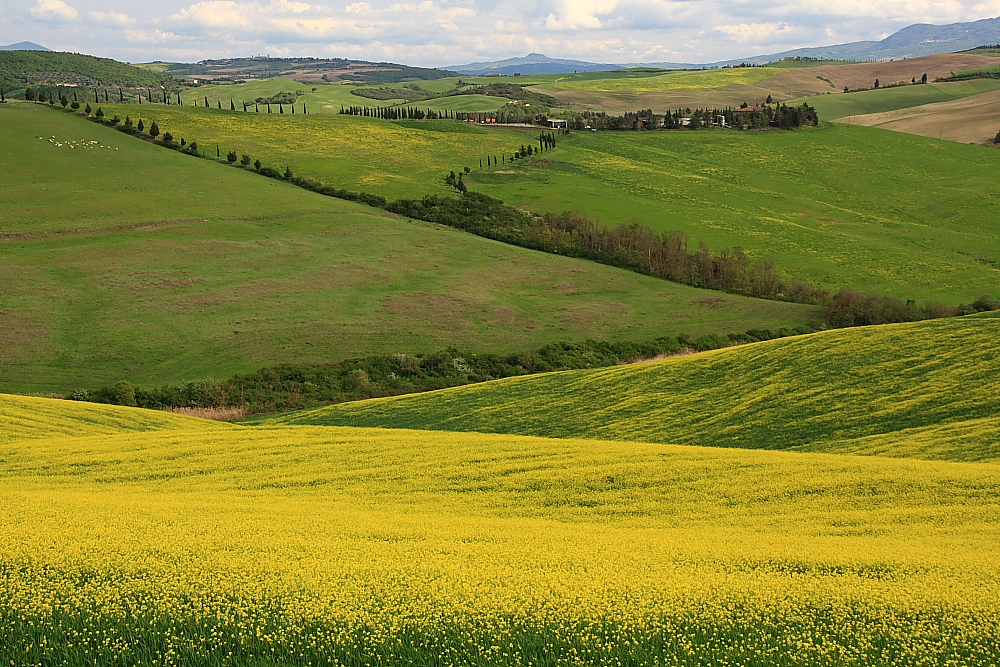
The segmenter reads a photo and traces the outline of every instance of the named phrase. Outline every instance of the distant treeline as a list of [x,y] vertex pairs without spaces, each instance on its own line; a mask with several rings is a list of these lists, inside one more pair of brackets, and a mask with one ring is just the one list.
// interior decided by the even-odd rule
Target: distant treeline
[[611,131],[669,129],[696,129],[714,126],[732,127],[739,130],[771,128],[788,129],[819,124],[819,117],[815,108],[804,103],[798,106],[787,106],[783,104],[752,107],[748,105],[738,108],[729,107],[709,109],[691,108],[679,109],[662,114],[656,114],[650,109],[628,112],[620,116],[610,116],[603,112],[585,112],[566,120],[569,129],[583,130],[590,129]]
[[[782,276],[771,259],[750,257],[740,248],[712,253],[702,241],[692,249],[686,236],[679,232],[658,232],[636,222],[609,227],[574,212],[536,215],[479,192],[469,191],[459,175],[449,174],[447,180],[461,192],[459,197],[428,195],[421,199],[389,201],[383,196],[337,188],[307,177],[296,176],[287,165],[284,172],[230,150],[225,157],[229,163],[328,196],[359,202],[403,216],[449,226],[484,237],[535,250],[586,259],[696,287],[759,298],[825,306],[827,326],[844,327],[914,321],[1000,309],[1000,302],[985,294],[969,305],[950,306],[932,303],[917,305],[914,301],[844,289],[831,296],[825,288]],[[205,158],[195,142],[176,141],[168,131],[163,133],[154,121],[148,129],[149,138],[167,147]],[[131,118],[106,120],[99,108],[91,120],[116,126],[122,131],[138,136],[143,134],[143,120],[133,126]],[[555,145],[554,134],[539,140],[547,148]],[[523,146],[519,155],[530,154]],[[217,147],[217,160],[223,157]]]
[[246,415],[295,410],[341,402],[429,391],[508,377],[563,370],[605,367],[696,351],[701,351],[813,332],[811,326],[777,330],[756,329],[724,335],[662,337],[646,342],[614,342],[590,340],[577,343],[554,343],[535,350],[509,354],[479,354],[450,348],[439,353],[378,355],[325,364],[284,364],[224,379],[164,386],[157,388],[136,388],[126,381],[92,390],[78,390],[68,395],[67,399],[159,409],[172,408],[242,408]]

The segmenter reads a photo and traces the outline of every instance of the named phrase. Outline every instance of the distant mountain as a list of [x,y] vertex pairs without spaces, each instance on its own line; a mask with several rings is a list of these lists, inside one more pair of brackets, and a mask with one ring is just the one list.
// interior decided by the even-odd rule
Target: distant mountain
[[736,64],[742,62],[761,64],[795,56],[823,59],[862,60],[879,60],[900,59],[960,51],[983,45],[1000,43],[1000,17],[945,25],[915,24],[904,28],[880,41],[862,41],[822,47],[802,48],[779,53],[711,63],[715,65]]
[[592,63],[584,61],[550,58],[540,53],[531,53],[526,56],[491,62],[480,62],[444,67],[443,69],[469,75],[484,75],[492,73],[497,73],[509,76],[515,74],[529,75],[618,70],[625,67],[621,65]]
[[16,50],[37,51],[50,51],[52,50],[32,42],[25,41],[9,45],[0,45],[0,51]]

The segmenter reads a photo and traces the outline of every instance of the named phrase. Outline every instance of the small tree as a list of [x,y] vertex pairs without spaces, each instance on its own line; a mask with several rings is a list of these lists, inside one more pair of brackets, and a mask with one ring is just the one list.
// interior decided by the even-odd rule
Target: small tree
[[73,101],[70,105],[71,108],[75,111],[79,110],[81,104],[77,101]]
[[68,106],[69,102],[68,98],[65,97],[65,95],[61,95],[59,101],[61,105],[64,109]]
[[173,142],[174,138],[172,134],[173,133],[167,132],[163,134],[163,141],[168,144]]
[[238,159],[237,151],[232,150],[227,153],[227,161],[231,164],[235,164]]
[[999,130],[993,142],[996,145],[1000,145],[1000,132]]
[[114,392],[115,402],[117,405],[134,407],[137,405],[133,386],[128,380],[121,380],[114,385]]
[[140,118],[137,125],[136,126],[137,131],[140,133],[144,131],[145,127],[144,121]]
[[874,88],[876,89],[880,88],[880,80],[878,79],[876,79],[874,83]]
[[773,101],[773,99],[771,95],[769,94],[766,99],[766,104],[771,104]]
[[121,121],[121,120],[116,114],[115,116],[111,118],[109,122],[113,126],[117,126]]
[[149,134],[152,138],[156,139],[160,134],[160,130],[156,121],[153,121],[149,129]]
[[103,108],[98,108],[95,115],[98,119],[103,120],[103,119],[105,115],[102,109]]
[[132,131],[134,127],[134,124],[131,118],[127,115],[125,120],[124,123],[124,127],[126,131]]
[[187,150],[193,154],[197,154],[198,150],[198,145],[196,141],[192,141],[189,145]]
[[849,87],[845,85],[843,92],[846,93],[850,92],[849,91]]
[[289,166],[286,166],[286,169],[284,173],[284,177],[287,181],[288,180],[292,178],[294,174],[293,173]]
[[926,84],[928,80],[928,75],[925,73],[924,73],[921,78],[921,83],[922,83]]
[[85,114],[89,115],[92,113],[92,109],[88,102],[84,110]]
[[251,159],[249,155],[245,154],[243,154],[240,160],[241,166],[245,167],[249,166],[251,163]]
[[35,90],[29,87],[25,92],[25,99],[28,101],[37,101],[38,95]]
[[255,170],[259,172],[262,166],[262,162],[258,159],[254,161],[253,165],[255,169]]

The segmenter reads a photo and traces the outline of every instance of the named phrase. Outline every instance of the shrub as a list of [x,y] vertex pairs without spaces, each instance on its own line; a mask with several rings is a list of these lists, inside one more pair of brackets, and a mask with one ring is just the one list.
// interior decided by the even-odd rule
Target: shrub
[[260,172],[261,170],[262,165],[261,161],[258,159],[254,161],[253,165],[256,171]]
[[153,121],[149,129],[149,135],[154,139],[158,137],[160,133],[160,129],[155,121]]
[[279,179],[283,178],[281,172],[274,168],[265,166],[259,169],[259,173],[264,176],[271,178]]
[[102,109],[103,108],[98,108],[95,115],[97,119],[103,119],[105,115]]
[[227,160],[230,164],[234,164],[238,161],[238,156],[236,151],[229,151],[227,154]]
[[89,115],[92,113],[92,109],[88,102],[84,110],[85,115],[86,114]]
[[172,133],[168,132],[163,135],[163,141],[166,143],[172,143],[174,139]]
[[251,161],[251,159],[249,155],[245,154],[241,157],[240,162],[243,167],[246,167],[250,165]]
[[286,169],[283,176],[285,180],[290,180],[293,176],[294,175],[290,167],[286,166]]
[[141,133],[142,132],[143,132],[145,127],[144,122],[141,118],[140,118],[136,127],[137,131]]
[[983,312],[1000,310],[1000,300],[990,295],[984,294],[978,297],[971,305],[976,312]]
[[136,407],[136,399],[133,385],[128,380],[121,380],[114,385],[114,392],[115,404],[125,406]]
[[111,118],[109,122],[113,126],[117,126],[121,121],[121,120],[116,114],[115,116]]
[[368,374],[363,370],[357,369],[350,372],[344,380],[345,387],[351,390],[358,391],[362,391],[368,389],[371,385],[371,384]]
[[75,111],[79,110],[81,104],[77,101],[73,101],[75,102],[70,103],[70,107]]

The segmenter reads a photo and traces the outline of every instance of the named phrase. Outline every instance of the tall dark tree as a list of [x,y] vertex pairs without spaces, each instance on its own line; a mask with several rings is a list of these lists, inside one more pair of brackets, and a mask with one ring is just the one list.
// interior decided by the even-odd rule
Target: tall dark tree
[[144,126],[144,121],[140,118],[136,126],[137,131],[140,132],[140,133],[144,131],[145,125]]
[[235,111],[236,109],[235,105],[233,100],[231,98],[231,111]]
[[157,124],[155,120],[151,124],[149,130],[149,134],[152,138],[156,139],[160,133],[160,129]]
[[880,88],[880,83],[879,79],[876,79],[874,83],[874,88],[876,89]]
[[205,108],[209,108],[209,101],[206,95],[204,99]]
[[928,80],[928,75],[925,73],[924,73],[921,78],[921,83],[922,83],[926,84]]

